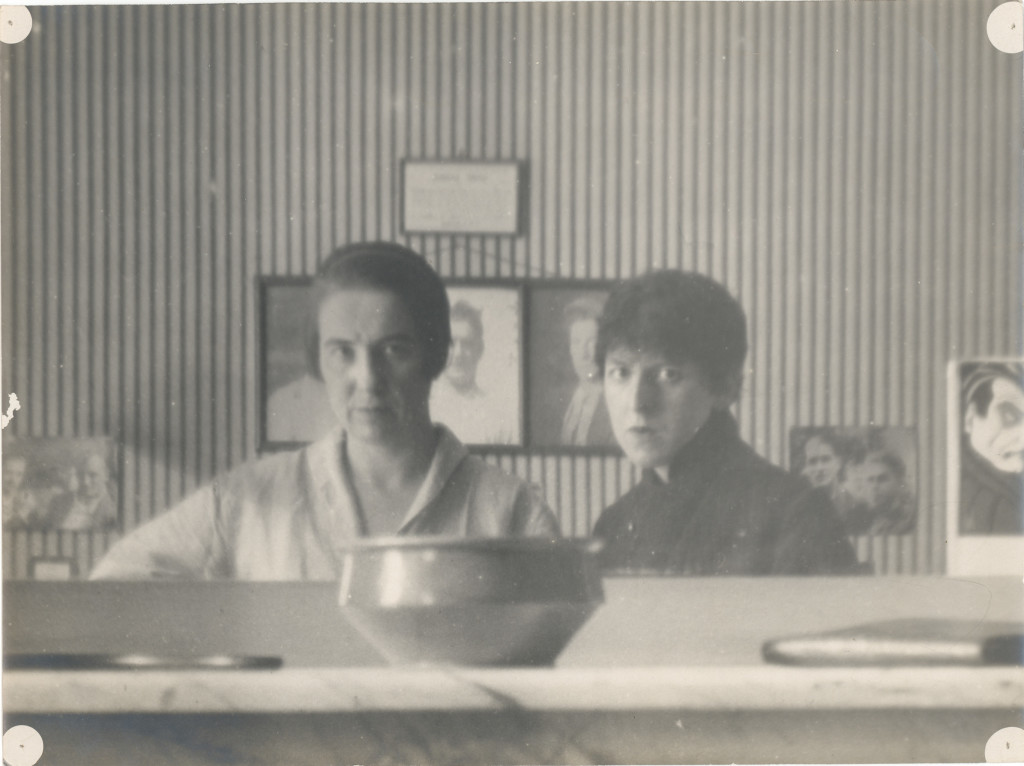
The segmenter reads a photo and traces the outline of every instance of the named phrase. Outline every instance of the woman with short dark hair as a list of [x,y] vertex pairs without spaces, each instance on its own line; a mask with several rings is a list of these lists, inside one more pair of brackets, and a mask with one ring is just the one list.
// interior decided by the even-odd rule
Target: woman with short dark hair
[[640,483],[602,513],[593,532],[606,543],[601,555],[604,569],[699,575],[781,575],[849,572],[857,570],[856,557],[828,496],[767,462],[739,438],[737,425],[729,410],[739,395],[747,346],[745,316],[738,302],[718,282],[692,272],[658,271],[625,282],[611,292],[600,323],[596,355],[603,374],[605,396],[615,436],[630,461],[644,472]]

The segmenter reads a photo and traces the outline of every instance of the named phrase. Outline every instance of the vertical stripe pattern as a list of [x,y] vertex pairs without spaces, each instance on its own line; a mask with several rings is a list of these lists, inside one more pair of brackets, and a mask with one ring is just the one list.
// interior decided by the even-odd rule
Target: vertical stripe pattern
[[[125,447],[120,479],[126,528],[131,530],[216,473],[254,455],[257,433],[255,275],[312,273],[319,258],[337,244],[368,238],[397,239],[424,253],[445,277],[617,278],[664,266],[697,269],[723,281],[747,307],[752,345],[738,415],[743,435],[768,459],[786,465],[789,427],[808,424],[914,426],[918,432],[920,524],[910,537],[857,541],[881,573],[942,573],[946,482],[945,363],[956,356],[1021,354],[1021,57],[999,53],[987,41],[984,22],[998,0],[909,0],[889,3],[611,3],[40,7],[29,40],[5,50],[3,141],[3,389],[22,400],[10,432],[27,436],[115,436]],[[397,170],[404,157],[521,159],[529,166],[528,226],[520,237],[402,235]],[[568,534],[586,535],[598,513],[637,478],[619,458],[520,454],[490,458],[543,485]],[[4,577],[25,577],[32,555],[70,555],[84,573],[111,542],[108,534],[4,533]]]

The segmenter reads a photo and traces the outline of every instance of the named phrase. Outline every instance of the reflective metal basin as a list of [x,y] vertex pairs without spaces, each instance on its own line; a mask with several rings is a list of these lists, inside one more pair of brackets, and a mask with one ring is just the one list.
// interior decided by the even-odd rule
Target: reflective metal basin
[[346,617],[388,660],[396,664],[421,662],[475,665],[549,665],[604,599],[596,557],[597,543],[585,540],[529,538],[465,539],[419,537],[375,539],[356,542],[344,548],[339,602]]

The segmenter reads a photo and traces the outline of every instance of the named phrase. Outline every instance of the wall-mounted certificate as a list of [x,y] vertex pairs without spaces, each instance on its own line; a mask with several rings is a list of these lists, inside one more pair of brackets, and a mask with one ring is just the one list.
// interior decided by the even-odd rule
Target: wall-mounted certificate
[[402,167],[402,191],[401,195],[402,227],[406,233],[476,234],[515,235],[522,233],[526,184],[524,166],[517,161],[436,161],[404,160]]

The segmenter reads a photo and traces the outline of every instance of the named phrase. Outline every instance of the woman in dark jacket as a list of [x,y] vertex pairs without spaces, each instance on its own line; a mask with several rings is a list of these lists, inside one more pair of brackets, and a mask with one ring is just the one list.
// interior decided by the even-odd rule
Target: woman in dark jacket
[[859,570],[856,558],[827,492],[813,488],[758,456],[739,436],[737,425],[729,410],[739,393],[747,347],[745,316],[740,306],[721,284],[696,273],[662,270],[625,282],[612,292],[601,318],[596,356],[603,375],[605,396],[615,437],[629,459],[644,472],[640,483],[602,513],[593,533],[605,542],[601,560],[605,569],[700,575],[780,575],[850,573]]

